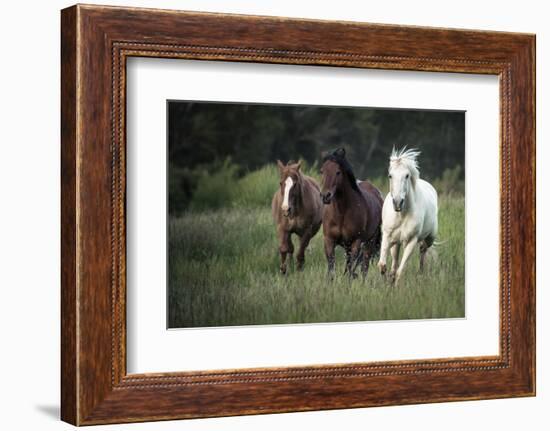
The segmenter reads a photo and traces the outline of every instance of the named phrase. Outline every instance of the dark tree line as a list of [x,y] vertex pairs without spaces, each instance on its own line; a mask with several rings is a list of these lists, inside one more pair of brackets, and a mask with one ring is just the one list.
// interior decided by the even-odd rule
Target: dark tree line
[[[389,155],[393,147],[400,148],[404,146],[421,150],[420,164],[422,176],[428,179],[438,177],[447,169],[464,166],[465,130],[465,116],[463,112],[342,107],[184,102],[170,101],[168,105],[168,143],[170,188],[176,187],[186,195],[191,195],[194,185],[190,173],[197,169],[215,170],[228,158],[244,173],[280,159],[284,161],[303,159],[312,164],[320,160],[322,152],[338,147],[345,147],[358,178],[378,177],[386,174]],[[462,168],[461,177],[465,174]]]

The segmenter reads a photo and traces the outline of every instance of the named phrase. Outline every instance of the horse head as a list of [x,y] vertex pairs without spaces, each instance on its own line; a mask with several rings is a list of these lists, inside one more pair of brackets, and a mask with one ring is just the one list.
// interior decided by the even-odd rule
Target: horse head
[[301,165],[301,161],[297,162],[298,163],[289,162],[285,165],[279,159],[277,163],[280,175],[280,190],[283,197],[281,207],[284,217],[291,217],[295,214],[300,196],[302,177],[300,170]]
[[420,153],[415,150],[408,150],[404,148],[398,152],[394,149],[390,158],[389,172],[388,173],[391,198],[392,196],[393,207],[396,212],[400,212],[405,208],[405,204],[410,191],[414,187],[419,176],[417,158]]
[[331,203],[332,199],[342,190],[347,181],[353,189],[358,191],[357,183],[350,164],[345,157],[345,148],[340,148],[332,152],[325,154],[323,158],[323,163],[321,169],[322,181],[321,196],[323,203],[327,205]]

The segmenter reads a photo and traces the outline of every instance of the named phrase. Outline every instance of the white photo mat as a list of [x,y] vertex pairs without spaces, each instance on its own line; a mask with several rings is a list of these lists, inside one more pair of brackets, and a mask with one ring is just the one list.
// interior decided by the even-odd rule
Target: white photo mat
[[[499,84],[497,76],[422,72],[390,71],[329,67],[239,63],[147,58],[129,58],[127,64],[127,372],[134,373],[323,364],[451,357],[495,355],[499,353],[499,125]],[[466,113],[466,318],[367,322],[252,326],[217,328],[167,329],[167,180],[167,100],[273,103],[420,109],[462,110]],[[372,271],[368,276],[379,276]]]

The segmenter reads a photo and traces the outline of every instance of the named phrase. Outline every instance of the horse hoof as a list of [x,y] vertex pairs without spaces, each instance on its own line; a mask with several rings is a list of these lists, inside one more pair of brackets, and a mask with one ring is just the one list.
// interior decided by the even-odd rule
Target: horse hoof
[[390,280],[392,287],[397,287],[399,283],[399,277],[397,273],[392,271],[392,272],[390,275]]
[[380,263],[379,262],[378,267],[379,269],[381,274],[384,275],[385,275],[387,268],[386,264]]
[[282,267],[281,265],[280,270],[280,271],[282,275],[286,275],[287,270],[286,267]]

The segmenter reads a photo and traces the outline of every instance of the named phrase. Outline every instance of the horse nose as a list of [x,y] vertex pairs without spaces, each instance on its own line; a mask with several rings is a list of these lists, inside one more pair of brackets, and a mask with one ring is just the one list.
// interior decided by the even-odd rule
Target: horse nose
[[323,201],[324,204],[329,204],[331,200],[332,194],[330,191],[328,192],[324,193],[326,194],[321,193],[321,197]]
[[400,212],[402,209],[404,203],[404,199],[402,198],[400,199],[393,199],[393,203],[394,209],[396,212]]

